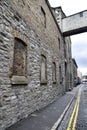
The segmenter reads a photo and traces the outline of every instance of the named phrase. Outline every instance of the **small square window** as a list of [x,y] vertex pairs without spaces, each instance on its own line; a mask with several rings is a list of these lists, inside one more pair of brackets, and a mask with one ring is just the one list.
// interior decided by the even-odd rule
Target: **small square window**
[[80,12],[80,17],[83,17],[83,12]]

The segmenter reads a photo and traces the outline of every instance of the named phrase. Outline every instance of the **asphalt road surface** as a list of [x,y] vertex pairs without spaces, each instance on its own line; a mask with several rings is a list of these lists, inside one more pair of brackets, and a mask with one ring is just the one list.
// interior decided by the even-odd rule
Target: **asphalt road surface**
[[87,84],[81,84],[78,90],[78,92],[75,98],[72,103],[72,104],[69,109],[64,118],[62,122],[58,128],[57,130],[87,130]]
[[81,88],[81,94],[80,103],[78,115],[76,126],[76,130],[87,130],[87,84],[83,84]]

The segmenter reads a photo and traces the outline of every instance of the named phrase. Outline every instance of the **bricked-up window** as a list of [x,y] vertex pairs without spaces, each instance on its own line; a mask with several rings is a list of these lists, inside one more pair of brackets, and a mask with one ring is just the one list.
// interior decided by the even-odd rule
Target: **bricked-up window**
[[62,82],[62,73],[61,66],[59,66],[59,77],[60,85]]
[[43,8],[41,6],[41,15],[44,27],[46,27],[46,14]]
[[17,38],[15,38],[14,43],[14,54],[13,67],[13,75],[21,76],[25,76],[26,74],[26,65],[27,51],[27,47],[25,43],[21,40]]
[[53,62],[53,76],[52,74],[53,78],[53,83],[56,83],[56,64],[57,63]]
[[41,55],[41,83],[47,83],[47,71],[46,58],[44,55]]

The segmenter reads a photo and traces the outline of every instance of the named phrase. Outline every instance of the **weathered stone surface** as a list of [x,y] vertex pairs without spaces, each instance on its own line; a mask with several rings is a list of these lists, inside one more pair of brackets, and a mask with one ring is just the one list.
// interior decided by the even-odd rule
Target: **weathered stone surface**
[[24,84],[28,84],[28,79],[24,76],[12,76],[11,81],[12,84],[20,84],[18,85],[22,84],[20,85]]
[[[0,32],[0,130],[3,130],[19,120],[27,116],[34,111],[43,107],[49,104],[54,101],[57,97],[61,95],[65,92],[64,81],[61,85],[59,79],[59,66],[61,63],[63,77],[64,77],[64,73],[63,54],[61,51],[63,51],[63,42],[61,34],[56,25],[53,18],[51,13],[47,5],[44,0],[36,1],[27,0],[22,3],[14,0],[1,0],[0,3],[0,27],[1,25]],[[14,38],[16,37],[20,39],[26,43],[27,49],[27,57],[26,74],[27,80],[23,77],[16,75],[14,78],[13,71],[14,43]],[[41,66],[41,56],[43,53],[46,57],[47,61],[47,83],[45,84],[41,84],[40,76]],[[46,29],[42,24],[40,11],[42,4],[46,14],[47,21],[46,25]],[[55,61],[56,67],[56,82],[57,83],[53,84],[52,77],[52,65],[53,61]],[[58,37],[60,37],[61,43],[61,49],[59,52]]]

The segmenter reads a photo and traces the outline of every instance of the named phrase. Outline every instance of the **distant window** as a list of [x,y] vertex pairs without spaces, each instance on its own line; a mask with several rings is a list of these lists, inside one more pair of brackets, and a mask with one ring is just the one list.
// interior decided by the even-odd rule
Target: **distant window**
[[43,55],[41,55],[41,83],[45,83],[47,79],[47,72],[46,61],[46,57]]
[[27,51],[27,46],[26,45],[21,39],[15,38],[14,45],[14,54],[13,67],[13,75],[24,76],[26,73],[26,63],[27,53],[26,55]]
[[43,23],[43,24],[46,28],[46,14],[43,8],[41,6],[41,15]]
[[54,61],[53,64],[53,71],[52,69],[53,73],[53,83],[57,82],[56,81],[56,65]]
[[59,66],[59,80],[61,84],[62,82],[62,73],[61,66]]
[[60,38],[58,38],[59,50],[60,48]]
[[83,12],[80,12],[80,17],[83,17]]

